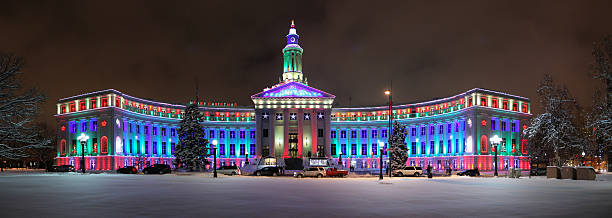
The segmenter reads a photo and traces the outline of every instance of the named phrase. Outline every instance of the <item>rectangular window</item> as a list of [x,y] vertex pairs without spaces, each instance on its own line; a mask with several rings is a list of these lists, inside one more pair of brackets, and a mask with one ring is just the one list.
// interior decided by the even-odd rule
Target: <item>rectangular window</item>
[[143,126],[145,136],[146,135],[150,134],[149,133],[149,129],[148,126],[144,125],[146,126]]
[[480,105],[486,107],[487,105],[487,98],[485,97],[481,97],[480,100]]
[[155,154],[155,156],[158,152],[157,149],[158,151],[157,146],[157,142],[155,141],[154,140],[152,144],[153,148],[152,151],[153,149],[153,154]]
[[346,144],[341,144],[341,149],[340,154],[343,155],[347,155],[347,148]]
[[417,144],[416,142],[412,142],[411,150],[411,154],[415,155],[416,154]]
[[82,132],[86,132],[87,130],[87,122],[83,121],[82,123],[81,121],[81,130]]
[[137,135],[138,134],[140,133],[140,125],[136,124],[135,127]]
[[411,130],[411,136],[416,136],[416,131],[417,133],[416,128],[417,127],[412,127]]
[[89,107],[90,105],[90,109],[95,109],[97,105],[96,104],[96,100],[92,99],[91,98],[90,103]]
[[420,135],[422,136],[425,136],[426,134],[426,127],[424,126],[422,126],[421,129],[420,133],[421,131]]
[[421,142],[421,154],[426,154],[426,146],[425,148],[426,144],[425,142]]
[[132,153],[131,149],[133,146],[133,142],[131,138],[129,141],[129,146],[127,148],[127,153]]
[[176,129],[174,128],[169,129],[171,130],[171,137],[176,137]]
[[383,138],[387,138],[387,129],[382,129],[381,132],[381,137]]
[[229,150],[229,154],[230,156],[234,156],[235,154],[235,144],[230,144]]
[[455,142],[455,153],[459,153],[460,152],[459,147],[459,139],[456,139]]
[[330,134],[331,134],[331,138],[336,138],[336,130],[332,130]]
[[452,131],[452,125],[453,124],[449,123],[447,125],[447,133],[451,133]]
[[240,130],[239,134],[241,135],[239,135],[241,139],[244,139],[246,136],[246,134],[244,130]]
[[352,144],[351,147],[351,155],[357,155],[357,146],[356,144]]
[[508,108],[508,101],[506,100],[504,100],[502,104],[502,108],[505,110],[508,110],[509,106]]
[[494,131],[496,130],[496,125],[497,127],[496,123],[496,119],[492,118],[491,121],[491,130]]
[[459,123],[457,123],[459,122],[455,123],[455,132],[458,132],[459,130]]
[[372,155],[376,155],[378,154],[377,150],[378,152],[377,144],[372,144],[371,147],[372,151]]
[[473,101],[472,97],[469,97],[468,100],[468,107],[472,107],[473,105]]
[[503,131],[507,131],[506,121],[504,120],[502,120],[501,123],[501,130]]
[[225,131],[224,130],[220,130],[219,133],[219,138],[224,139],[225,137]]
[[162,144],[162,154],[169,155],[171,154],[167,153],[167,151],[166,142],[162,142],[161,146]]
[[249,153],[249,154],[254,155],[256,154],[256,144],[250,144]]
[[91,127],[92,131],[97,131],[97,120],[93,120],[92,122],[91,120]]
[[441,141],[440,139],[439,144],[438,149],[439,147],[438,152],[439,154],[443,154],[444,153],[443,150],[444,152],[443,147],[444,147],[442,139]]
[[351,138],[357,138],[357,134],[356,130],[352,130],[351,133]]
[[76,111],[75,108],[75,103],[74,105],[73,103],[69,105],[70,109],[70,112],[75,112]]
[[372,138],[377,138],[378,136],[378,131],[375,129],[371,131]]
[[346,130],[341,130],[341,138],[346,138]]
[[317,137],[324,137],[324,129],[317,129]]
[[439,125],[438,135],[439,134],[443,134],[444,130],[443,132],[443,125]]
[[81,112],[82,110],[86,110],[86,106],[85,101],[81,101],[80,104],[80,108]]
[[235,131],[230,131],[229,133],[229,137],[230,139],[234,139],[235,137]]
[[215,136],[215,132],[212,128],[210,131],[209,129],[209,138],[214,138]]
[[268,129],[263,129],[262,132],[262,136],[264,137],[268,137],[269,136],[269,132]]
[[336,147],[336,144],[331,144],[331,155],[336,155],[336,149],[337,151]]
[[245,144],[240,144],[240,155],[245,155],[246,153],[246,149]]
[[361,131],[361,138],[367,138],[367,130],[363,129]]
[[513,109],[513,111],[517,111],[518,113],[518,103],[513,103],[512,111]]
[[152,129],[152,135],[156,136],[157,134],[157,127],[153,126]]
[[361,150],[361,152],[362,150],[361,155],[367,155],[367,144],[362,144]]
[[451,145],[452,142],[449,138],[447,145],[447,153],[450,153],[448,154],[452,153],[452,143]]
[[67,106],[63,105],[61,107],[60,113],[62,114],[66,113],[66,107]]
[[498,102],[497,98],[493,98],[492,101],[492,107],[494,108],[498,108]]
[[430,135],[434,135],[435,131],[435,127],[433,125],[429,127],[431,128],[430,129],[429,133]]
[[434,154],[435,150],[435,143],[434,141],[430,141],[429,155],[430,154]]
[[149,154],[149,143],[148,142],[150,141],[145,141],[145,154]]
[[101,107],[107,107],[108,105],[108,99],[106,98],[101,98]]
[[225,146],[224,144],[220,144],[219,147],[219,155],[225,155]]
[[172,154],[173,150],[174,152],[175,150],[176,143],[171,143],[171,149],[169,153]]
[[255,139],[256,137],[256,131],[255,130],[251,130],[250,133],[250,137],[251,139]]
[[528,108],[526,103],[522,103],[522,111],[523,113],[527,113],[528,112]]
[[166,129],[167,128],[163,127],[161,129],[161,134],[162,136],[166,136],[167,134]]
[[136,141],[136,147],[135,152],[136,154],[140,154],[141,152],[140,143],[139,142],[141,141],[137,140]]

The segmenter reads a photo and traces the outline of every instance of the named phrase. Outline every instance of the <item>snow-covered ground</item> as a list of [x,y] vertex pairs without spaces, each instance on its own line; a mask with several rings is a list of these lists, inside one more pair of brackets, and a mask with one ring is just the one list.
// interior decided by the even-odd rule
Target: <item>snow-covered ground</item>
[[298,179],[289,177],[222,176],[216,179],[210,178],[210,174],[199,174],[187,176],[167,175],[135,175],[101,174],[80,175],[76,173],[2,173],[0,177],[0,213],[2,217],[146,217],[154,216],[163,217],[326,217],[367,217],[384,216],[407,217],[454,217],[473,216],[484,217],[507,216],[534,217],[549,216],[604,217],[612,212],[612,174],[598,176],[596,181],[557,180],[540,177],[514,179],[498,178],[439,177],[434,179],[420,178],[394,178],[381,183],[375,178],[325,178],[321,179],[311,178]]

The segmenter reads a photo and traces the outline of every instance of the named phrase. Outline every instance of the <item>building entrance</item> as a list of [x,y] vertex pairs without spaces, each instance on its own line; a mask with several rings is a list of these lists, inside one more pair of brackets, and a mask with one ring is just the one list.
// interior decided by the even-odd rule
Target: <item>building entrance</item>
[[297,157],[298,155],[298,141],[299,143],[298,134],[296,133],[289,133],[289,140],[288,138],[289,147],[288,152],[289,150],[289,156],[292,157]]

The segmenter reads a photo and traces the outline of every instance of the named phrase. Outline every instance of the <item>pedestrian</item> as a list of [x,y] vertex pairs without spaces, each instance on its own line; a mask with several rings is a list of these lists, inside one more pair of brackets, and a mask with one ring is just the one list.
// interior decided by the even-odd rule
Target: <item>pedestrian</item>
[[427,166],[428,178],[432,178],[432,169],[431,165],[429,165]]

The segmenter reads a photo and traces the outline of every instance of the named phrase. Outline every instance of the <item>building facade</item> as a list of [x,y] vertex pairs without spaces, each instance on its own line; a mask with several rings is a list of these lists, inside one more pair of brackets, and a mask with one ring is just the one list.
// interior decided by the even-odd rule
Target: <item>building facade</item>
[[[408,165],[424,166],[431,165],[436,171],[447,168],[492,170],[494,166],[493,161],[494,150],[489,140],[494,134],[503,139],[497,150],[500,170],[510,167],[529,168],[527,141],[519,134],[526,126],[531,113],[530,101],[526,98],[505,93],[477,88],[448,97],[424,102],[393,105],[390,112],[388,106],[368,107],[332,108],[336,96],[309,86],[308,81],[302,71],[302,49],[299,44],[299,36],[292,22],[283,53],[283,71],[280,83],[251,96],[253,106],[241,107],[226,103],[197,102],[204,119],[202,123],[208,140],[218,140],[217,165],[244,165],[247,159],[255,163],[264,157],[274,157],[286,163],[301,163],[308,166],[308,159],[315,157],[326,157],[332,163],[364,171],[379,168],[378,159],[380,151],[377,147],[379,141],[387,143],[389,118],[407,127]],[[178,127],[184,113],[185,105],[164,103],[134,97],[113,89],[109,89],[65,98],[58,100],[56,117],[58,126],[57,164],[70,164],[79,169],[83,166],[88,170],[113,170],[126,166],[139,166],[157,163],[171,164],[173,159],[172,153],[178,140]],[[77,139],[81,135],[87,135],[89,139],[83,149]],[[79,163],[85,151],[85,167]]]

